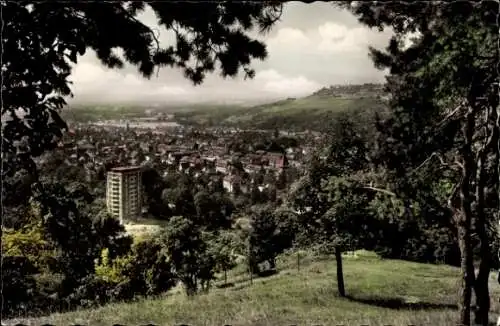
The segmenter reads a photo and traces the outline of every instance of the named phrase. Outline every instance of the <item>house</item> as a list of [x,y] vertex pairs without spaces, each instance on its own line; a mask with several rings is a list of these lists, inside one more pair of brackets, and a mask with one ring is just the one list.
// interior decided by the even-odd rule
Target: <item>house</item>
[[245,166],[245,172],[251,174],[255,173],[259,171],[260,171],[261,167],[260,165],[249,164]]
[[269,153],[267,156],[269,166],[276,169],[282,169],[287,167],[288,165],[288,160],[285,154],[277,153]]
[[241,190],[242,182],[242,178],[236,175],[228,175],[223,178],[223,187],[230,193]]
[[220,172],[221,173],[226,174],[228,170],[228,165],[227,161],[221,160],[216,160],[215,165],[216,172]]
[[214,157],[207,157],[205,156],[203,157],[202,158],[203,163],[203,167],[202,171],[205,172],[212,173],[216,172],[215,167],[216,169],[216,158]]

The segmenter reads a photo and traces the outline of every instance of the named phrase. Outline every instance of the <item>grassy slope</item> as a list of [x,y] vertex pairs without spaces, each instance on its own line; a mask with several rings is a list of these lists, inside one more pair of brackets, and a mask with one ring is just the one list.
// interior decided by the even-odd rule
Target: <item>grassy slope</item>
[[[344,263],[346,287],[349,298],[338,298],[336,289],[334,261],[304,258],[299,272],[296,268],[294,256],[279,261],[280,274],[266,278],[255,279],[252,286],[242,271],[241,266],[231,273],[230,279],[236,286],[225,289],[214,289],[208,294],[189,299],[180,293],[174,293],[160,299],[141,300],[131,303],[112,304],[93,310],[84,310],[62,314],[54,314],[48,317],[21,321],[33,325],[48,323],[58,325],[80,324],[93,325],[110,325],[114,324],[137,325],[151,323],[158,325],[171,325],[185,323],[191,325],[311,325],[316,324],[333,325],[453,325],[456,315],[456,286],[459,272],[456,268],[399,261],[383,260],[368,256],[346,257]],[[500,311],[497,299],[500,292],[492,274],[492,319]]]
[[295,127],[301,129],[308,128],[315,129],[319,129],[337,113],[353,109],[367,110],[382,107],[381,101],[374,98],[342,98],[310,96],[305,98],[285,100],[267,104],[246,108],[225,106],[208,108],[202,108],[176,113],[177,117],[185,121],[201,124],[207,123],[210,119],[218,124],[225,125],[236,125],[244,127],[251,127],[267,129],[275,127],[284,128]]

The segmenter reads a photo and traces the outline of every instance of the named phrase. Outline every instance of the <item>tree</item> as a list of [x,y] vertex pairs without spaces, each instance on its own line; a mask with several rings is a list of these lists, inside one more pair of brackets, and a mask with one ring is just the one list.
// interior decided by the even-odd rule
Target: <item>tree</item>
[[332,176],[325,187],[328,192],[329,196],[328,200],[331,204],[330,209],[319,219],[320,229],[319,241],[327,245],[326,251],[334,251],[337,265],[337,283],[340,296],[345,296],[342,261],[342,252],[349,250],[354,250],[360,248],[370,248],[367,245],[377,234],[376,224],[370,211],[370,207],[369,203],[372,198],[372,194],[368,192],[360,185],[356,181],[349,178]]
[[177,279],[181,281],[185,289],[188,296],[196,295],[200,288],[205,291],[208,291],[211,282],[214,278],[216,259],[210,253],[208,245],[201,231],[197,228],[193,222],[185,218],[176,216],[171,219],[168,226],[161,237],[162,245],[172,267],[172,270]]
[[276,267],[276,257],[286,249],[291,247],[294,235],[291,228],[282,220],[286,215],[282,212],[276,216],[273,206],[255,207],[251,213],[249,226],[244,235],[247,240],[248,250],[249,254],[250,268],[253,272],[260,272],[258,264],[265,262],[269,263],[270,269],[274,270]]
[[298,228],[297,245],[304,247],[313,247],[324,253],[335,253],[337,268],[337,283],[340,296],[345,296],[345,292],[341,253],[346,250],[353,250],[359,248],[371,248],[373,241],[377,234],[378,229],[372,213],[370,203],[373,197],[372,193],[364,189],[365,180],[358,180],[351,175],[329,174],[325,168],[321,179],[314,183],[314,173],[309,172],[309,176],[302,180],[292,196],[292,206],[298,214],[297,219]]
[[142,177],[141,179],[144,192],[146,199],[146,203],[148,206],[149,213],[158,218],[165,218],[170,216],[171,214],[170,210],[168,206],[163,200],[162,196],[163,192],[166,187],[166,183],[156,170],[152,168],[146,168],[142,173]]
[[207,191],[203,190],[194,195],[194,205],[196,209],[196,225],[210,231],[230,228],[231,224],[231,216],[233,209],[233,205],[230,199],[222,193],[215,193],[209,194]]
[[82,286],[74,297],[75,300],[88,299],[95,300],[95,292],[101,290],[103,299],[121,300],[126,299],[131,299],[139,295],[156,295],[164,292],[175,286],[176,280],[172,272],[172,268],[167,257],[163,251],[161,242],[156,239],[146,239],[135,242],[130,251],[123,255],[112,258],[109,253],[109,249],[104,249],[98,262],[95,268],[95,274],[90,277],[89,281]]
[[38,184],[46,189],[36,190],[32,200],[39,205],[39,211],[37,215],[43,227],[46,238],[58,250],[57,263],[53,271],[64,275],[61,296],[67,296],[89,276],[94,272],[94,261],[98,258],[104,248],[108,248],[113,257],[128,252],[132,240],[125,233],[124,228],[115,219],[108,217],[93,220],[90,216],[82,212],[83,207],[90,204],[93,199],[85,188],[79,187],[71,189],[58,184]]
[[236,261],[239,244],[239,240],[235,234],[231,232],[225,231],[213,235],[213,237],[210,241],[209,245],[212,257],[215,257],[216,269],[219,273],[221,270],[224,274],[224,285],[227,285],[227,271],[236,266]]
[[[337,268],[337,283],[340,296],[345,296],[345,290],[343,277],[342,252],[359,248],[368,249],[374,249],[374,242],[381,228],[372,211],[372,201],[374,197],[373,187],[368,187],[376,178],[376,172],[371,165],[370,157],[371,135],[365,130],[370,128],[371,117],[365,118],[363,123],[356,123],[356,116],[354,112],[349,112],[338,115],[331,125],[326,149],[319,148],[309,165],[306,175],[297,183],[297,187],[292,191],[290,199],[292,206],[298,215],[299,234],[297,240],[299,246],[314,247],[325,253],[335,253]],[[321,154],[326,154],[325,160],[318,159]]]
[[276,187],[278,190],[282,190],[286,188],[287,184],[287,177],[286,170],[282,171],[280,171],[277,177],[276,182]]
[[143,293],[147,295],[153,295],[162,293],[168,290],[175,285],[175,276],[168,258],[163,251],[163,244],[157,239],[148,239],[134,244],[130,255],[132,259],[125,267],[124,273],[130,280],[130,289],[132,293]]
[[[497,19],[498,5],[492,1],[477,3],[462,1],[444,4],[435,2],[419,3],[384,2],[370,3],[349,2],[346,6],[366,25],[379,28],[390,27],[396,32],[385,51],[371,50],[376,67],[391,69],[387,82],[387,90],[391,96],[390,106],[394,114],[392,121],[386,122],[380,130],[391,136],[385,143],[384,159],[386,166],[398,171],[400,178],[422,164],[436,159],[459,174],[448,201],[456,223],[461,254],[461,269],[460,324],[470,325],[470,305],[473,286],[476,296],[476,323],[488,325],[489,298],[488,283],[491,260],[488,216],[485,210],[485,197],[498,197],[499,122],[498,71],[495,67],[499,56]],[[480,260],[478,277],[474,276],[472,232],[474,228],[480,241]],[[404,41],[412,32],[417,34],[410,46],[404,46]],[[495,181],[488,184],[486,175],[492,176]],[[498,199],[494,206],[498,210]]]

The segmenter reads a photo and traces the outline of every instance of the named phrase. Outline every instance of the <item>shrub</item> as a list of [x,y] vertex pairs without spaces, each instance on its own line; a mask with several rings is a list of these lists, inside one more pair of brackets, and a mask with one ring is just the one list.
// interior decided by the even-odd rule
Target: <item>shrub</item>
[[40,223],[31,223],[18,230],[10,229],[2,229],[2,254],[8,256],[19,256],[26,257],[29,261],[37,270],[46,271],[54,264],[55,257],[55,249],[51,243],[46,239],[43,228]]
[[[72,296],[72,301],[78,300],[83,301],[88,305],[110,301],[124,300],[128,300],[140,295],[156,295],[167,291],[175,285],[175,280],[171,271],[171,267],[166,256],[162,253],[162,248],[158,241],[154,239],[146,239],[137,242],[132,246],[132,250],[126,255],[112,259],[109,255],[109,251],[105,248],[102,252],[100,260],[96,260],[95,275],[87,279],[87,281],[84,285],[77,289],[76,294]],[[92,297],[96,297],[96,302],[92,302]]]
[[129,280],[123,273],[127,265],[131,263],[132,255],[128,255],[123,257],[118,257],[113,260],[109,259],[109,249],[105,248],[102,252],[100,262],[96,261],[95,274],[96,278],[101,279],[106,282],[114,283],[116,284],[129,281]]

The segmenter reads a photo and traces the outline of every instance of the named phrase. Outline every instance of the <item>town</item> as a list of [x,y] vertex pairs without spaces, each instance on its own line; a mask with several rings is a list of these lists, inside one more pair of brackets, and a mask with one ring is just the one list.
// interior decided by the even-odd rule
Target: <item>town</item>
[[[126,167],[137,167],[138,170],[153,169],[162,177],[166,177],[170,174],[183,173],[195,178],[208,177],[214,180],[220,180],[225,190],[234,196],[249,195],[251,191],[256,191],[270,198],[281,198],[286,195],[286,189],[303,175],[305,164],[323,138],[320,132],[296,132],[243,130],[222,128],[208,128],[200,130],[190,127],[174,126],[158,127],[153,119],[147,121],[129,122],[121,126],[117,123],[102,121],[94,123],[72,123],[64,138],[53,152],[40,158],[38,162],[43,169],[44,164],[59,156],[64,158],[64,164],[85,171],[86,182],[101,177],[98,187],[111,186],[110,182],[104,183],[103,176]],[[121,222],[138,220],[136,218],[149,216],[147,206],[143,201],[143,183],[139,182],[133,191],[139,198],[132,198],[107,190],[105,196],[118,196],[120,203],[119,207],[129,207],[131,201],[141,203],[132,210],[127,210],[128,214],[124,215],[117,210],[115,215]],[[108,212],[113,212],[108,197]]]

